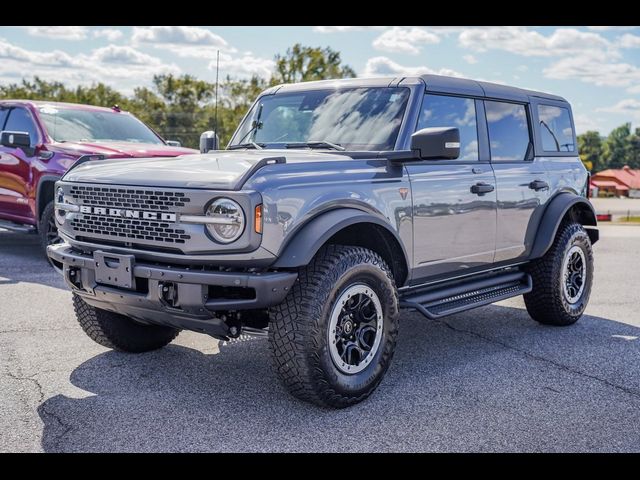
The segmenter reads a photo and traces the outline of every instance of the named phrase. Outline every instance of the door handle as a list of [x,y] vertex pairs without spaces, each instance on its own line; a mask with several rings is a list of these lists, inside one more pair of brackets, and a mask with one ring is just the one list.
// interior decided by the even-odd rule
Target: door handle
[[476,194],[481,196],[487,193],[494,191],[494,186],[483,182],[481,182],[471,186],[471,193]]
[[540,180],[535,180],[528,184],[530,189],[537,191],[541,190],[545,190],[549,189],[549,186],[547,182]]

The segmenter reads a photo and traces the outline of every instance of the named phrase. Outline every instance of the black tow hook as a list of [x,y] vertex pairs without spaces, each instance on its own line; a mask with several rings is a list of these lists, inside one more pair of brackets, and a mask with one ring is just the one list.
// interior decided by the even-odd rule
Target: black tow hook
[[166,305],[172,308],[179,308],[180,304],[179,305],[178,290],[177,285],[173,282],[161,282],[158,287],[159,289],[159,296],[162,302]]

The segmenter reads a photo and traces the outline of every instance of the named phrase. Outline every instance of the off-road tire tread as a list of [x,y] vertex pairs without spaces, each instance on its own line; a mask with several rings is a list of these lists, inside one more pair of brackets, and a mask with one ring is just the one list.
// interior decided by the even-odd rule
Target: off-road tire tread
[[[533,319],[542,324],[556,326],[568,326],[574,324],[581,316],[570,315],[563,307],[562,302],[561,272],[560,271],[563,260],[564,251],[568,243],[574,234],[581,233],[588,239],[588,235],[583,226],[578,223],[566,222],[560,226],[551,247],[543,257],[534,261],[529,265],[528,270],[533,280],[533,288],[531,292],[523,296],[528,313]],[[593,262],[593,255],[590,242],[586,241],[588,246],[586,256],[587,262]]]
[[73,303],[76,317],[81,327],[88,336],[97,343],[107,348],[130,353],[140,353],[158,349],[164,347],[177,337],[180,330],[169,327],[152,325],[144,325],[136,323],[128,317],[94,307],[86,303],[80,296],[73,294]]
[[316,352],[321,348],[316,339],[320,336],[320,323],[323,307],[331,291],[342,274],[346,272],[354,265],[365,263],[377,266],[386,274],[391,286],[395,303],[395,318],[391,319],[393,326],[388,335],[388,346],[383,353],[380,360],[386,370],[392,359],[397,338],[398,296],[393,276],[388,266],[380,256],[372,251],[361,247],[337,245],[328,245],[319,251],[309,265],[300,269],[298,279],[283,302],[270,310],[269,344],[275,367],[281,381],[291,394],[300,399],[323,407],[343,408],[357,403],[367,398],[377,387],[383,375],[380,375],[374,385],[360,396],[355,397],[345,396],[336,392],[327,382],[319,365],[319,356]]

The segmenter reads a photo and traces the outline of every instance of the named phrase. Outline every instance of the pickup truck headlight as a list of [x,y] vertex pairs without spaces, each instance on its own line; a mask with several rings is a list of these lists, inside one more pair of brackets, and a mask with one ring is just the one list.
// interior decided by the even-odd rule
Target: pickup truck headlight
[[232,200],[227,198],[219,198],[210,204],[205,215],[212,218],[213,222],[207,222],[207,228],[216,241],[223,243],[231,243],[241,236],[245,227],[245,215],[239,204]]

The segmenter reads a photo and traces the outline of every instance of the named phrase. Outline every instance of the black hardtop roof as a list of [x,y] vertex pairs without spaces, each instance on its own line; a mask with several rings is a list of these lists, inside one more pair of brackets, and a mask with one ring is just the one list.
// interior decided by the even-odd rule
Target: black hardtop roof
[[424,82],[427,91],[434,92],[444,92],[481,97],[518,101],[528,101],[529,97],[537,97],[556,101],[567,102],[564,98],[552,94],[488,82],[456,77],[428,74],[419,76],[358,78],[328,80],[279,85],[268,89],[265,93],[274,94],[308,90],[341,88],[398,86],[415,84],[419,82]]

